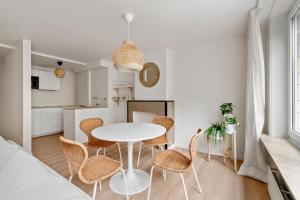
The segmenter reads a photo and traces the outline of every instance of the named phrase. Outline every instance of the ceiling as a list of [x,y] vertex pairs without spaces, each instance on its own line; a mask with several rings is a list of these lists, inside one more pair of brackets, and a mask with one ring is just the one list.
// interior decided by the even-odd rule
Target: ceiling
[[297,0],[275,0],[275,1],[272,11],[271,16],[274,17],[282,15],[288,13],[291,9],[293,5],[296,1]]
[[22,38],[26,38],[32,41],[32,49],[36,51],[67,58],[83,62],[88,62],[99,59],[110,59],[113,52],[127,36],[126,25],[121,17],[124,12],[129,11],[133,12],[136,16],[131,27],[131,38],[138,46],[144,50],[150,50],[168,48],[182,48],[194,46],[204,42],[222,40],[228,38],[237,37],[245,35],[248,13],[250,9],[254,8],[256,4],[256,0],[190,0],[188,1],[180,0],[70,0],[0,0],[0,43],[12,45],[18,40]]
[[79,64],[71,61],[65,60],[59,58],[55,58],[51,57],[38,55],[34,54],[31,55],[32,61],[31,59],[32,65],[42,67],[53,68],[57,68],[58,66],[57,62],[58,60],[63,62],[62,66],[61,67],[65,69],[73,71],[80,70],[85,68],[85,65]]

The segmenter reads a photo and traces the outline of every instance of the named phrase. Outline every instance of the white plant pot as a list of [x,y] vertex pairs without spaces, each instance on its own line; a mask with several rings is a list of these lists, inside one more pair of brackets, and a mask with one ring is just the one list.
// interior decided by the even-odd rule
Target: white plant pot
[[216,142],[217,140],[218,142],[222,140],[224,138],[220,137],[219,133],[216,138]]
[[208,141],[213,142],[220,143],[220,141],[221,141],[225,138],[221,137],[218,133],[216,138],[210,138],[210,140]]
[[226,133],[229,134],[233,134],[235,131],[236,125],[234,124],[226,124],[225,129],[226,129]]

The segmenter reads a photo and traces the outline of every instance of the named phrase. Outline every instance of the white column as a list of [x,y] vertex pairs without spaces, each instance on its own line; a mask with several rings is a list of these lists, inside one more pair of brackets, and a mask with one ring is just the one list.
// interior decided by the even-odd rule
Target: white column
[[128,165],[127,176],[131,176],[129,175],[133,173],[132,157],[133,155],[133,142],[128,142]]
[[31,80],[31,41],[27,40],[22,40],[20,46],[21,53],[22,59],[21,57],[22,75],[22,91],[23,89],[22,96],[23,96],[22,109],[23,115],[22,113],[23,123],[23,146],[26,151],[31,152],[31,139],[32,141],[31,132]]

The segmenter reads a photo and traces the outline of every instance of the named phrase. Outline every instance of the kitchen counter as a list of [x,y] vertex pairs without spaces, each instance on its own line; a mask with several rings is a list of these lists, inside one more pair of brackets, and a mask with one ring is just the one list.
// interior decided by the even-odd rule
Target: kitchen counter
[[84,106],[68,105],[52,105],[50,106],[32,106],[32,109],[36,109],[49,108],[61,108],[71,110],[85,109],[98,108],[106,108],[102,106]]
[[80,128],[80,122],[85,119],[90,118],[102,118],[105,124],[109,124],[115,122],[114,116],[113,114],[113,110],[107,107],[95,107],[91,106],[93,107],[79,107],[67,108],[63,109],[63,121],[64,133],[64,137],[68,139],[77,141],[83,143],[87,142],[88,140],[87,136],[84,134]]
[[[87,106],[65,105],[52,105],[50,106],[32,106],[32,137],[36,137],[55,133],[68,132],[71,134],[74,129],[75,125],[71,125],[72,127],[68,125],[72,124],[76,123],[72,121],[76,120],[72,116],[81,118],[81,120],[90,116],[96,117],[101,116],[106,113],[107,107],[91,106]],[[79,127],[79,124],[76,124],[76,127]],[[68,117],[71,116],[70,120]]]
[[104,106],[71,106],[67,107],[64,107],[65,110],[79,110],[86,109],[101,108],[107,108]]
[[74,105],[50,105],[48,106],[32,106],[32,109],[36,109],[47,108],[61,108],[70,107],[74,107]]

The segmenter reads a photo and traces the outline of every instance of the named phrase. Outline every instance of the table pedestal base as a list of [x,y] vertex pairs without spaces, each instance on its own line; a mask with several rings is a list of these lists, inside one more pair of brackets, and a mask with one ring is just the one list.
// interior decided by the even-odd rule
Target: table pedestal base
[[[126,172],[127,185],[128,189],[128,194],[130,195],[142,192],[143,191],[149,187],[150,178],[149,174],[142,170],[138,169],[134,169]],[[118,172],[113,176],[111,178],[109,184],[111,190],[117,194],[126,195],[126,192],[124,180],[122,172]]]

